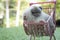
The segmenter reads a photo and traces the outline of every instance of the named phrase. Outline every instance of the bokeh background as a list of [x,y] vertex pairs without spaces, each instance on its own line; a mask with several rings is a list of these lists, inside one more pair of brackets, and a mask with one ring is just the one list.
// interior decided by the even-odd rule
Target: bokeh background
[[[42,2],[55,1],[53,0],[0,0],[0,40],[28,40],[28,37],[25,33],[23,26],[23,17],[22,17],[24,10],[30,6],[29,4],[32,2]],[[56,27],[55,35],[57,40],[60,40],[60,0],[56,0],[56,16],[55,14],[56,22],[57,26]],[[50,38],[48,37],[44,37],[46,36],[42,37],[37,37],[36,40],[41,40],[39,39],[44,40],[48,40]],[[52,8],[53,4],[46,5],[48,4],[44,4],[47,6],[45,7],[49,7],[49,5],[50,5]],[[43,4],[42,5],[43,7]]]

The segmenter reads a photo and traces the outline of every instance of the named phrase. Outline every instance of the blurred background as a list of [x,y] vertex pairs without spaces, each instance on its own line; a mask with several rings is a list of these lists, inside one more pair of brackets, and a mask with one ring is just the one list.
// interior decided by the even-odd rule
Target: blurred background
[[[27,38],[29,37],[25,34],[25,32],[24,32],[24,28],[23,28],[23,17],[22,16],[25,9],[28,8],[30,6],[29,4],[32,2],[49,2],[49,1],[54,1],[54,0],[0,0],[0,40],[28,40]],[[60,31],[60,28],[59,27],[60,27],[60,0],[56,0],[56,15],[55,16],[56,17],[56,24],[58,25],[56,27],[57,27],[56,32],[55,34],[57,38],[57,40],[59,40],[60,38],[59,37],[60,37],[59,33],[60,34],[59,30]],[[45,4],[46,6],[45,7],[53,7],[54,6],[54,4],[49,4],[49,5]],[[48,40],[49,39],[49,37],[46,37],[46,38],[44,37],[44,38],[41,38],[41,40]],[[37,40],[39,40],[39,38],[36,38]],[[40,5],[44,6],[43,4]],[[46,12],[46,10],[44,10]],[[44,39],[45,38],[45,39]]]

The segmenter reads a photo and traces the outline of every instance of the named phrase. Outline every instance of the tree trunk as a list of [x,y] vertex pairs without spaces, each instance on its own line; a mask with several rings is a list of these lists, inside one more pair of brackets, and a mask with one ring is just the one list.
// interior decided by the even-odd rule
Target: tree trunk
[[8,2],[10,1],[6,0],[6,27],[9,28],[10,27],[9,22],[9,3]]
[[19,19],[20,7],[20,0],[18,0],[17,4],[17,8],[16,19],[16,27],[20,26],[19,25]]

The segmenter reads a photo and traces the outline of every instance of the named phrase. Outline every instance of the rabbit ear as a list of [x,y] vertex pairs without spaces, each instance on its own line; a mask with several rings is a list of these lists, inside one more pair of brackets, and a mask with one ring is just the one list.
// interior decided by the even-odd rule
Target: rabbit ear
[[42,7],[38,7],[40,8],[41,11],[42,9]]

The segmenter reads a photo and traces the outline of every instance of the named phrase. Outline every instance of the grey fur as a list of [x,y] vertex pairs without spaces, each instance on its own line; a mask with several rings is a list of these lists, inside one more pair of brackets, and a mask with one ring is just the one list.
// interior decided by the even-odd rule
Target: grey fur
[[[47,21],[50,16],[51,15],[49,15],[45,13],[37,6],[31,6],[27,9],[26,9],[23,15],[23,17],[26,16],[28,22],[29,21],[33,21],[38,22],[42,20]],[[41,13],[39,15],[41,16],[37,17],[34,17],[31,12],[31,10],[35,8],[35,7],[39,10],[40,10]],[[49,25],[51,29],[55,29],[55,23],[54,25],[53,21],[52,17],[51,17],[48,23],[49,23]]]

